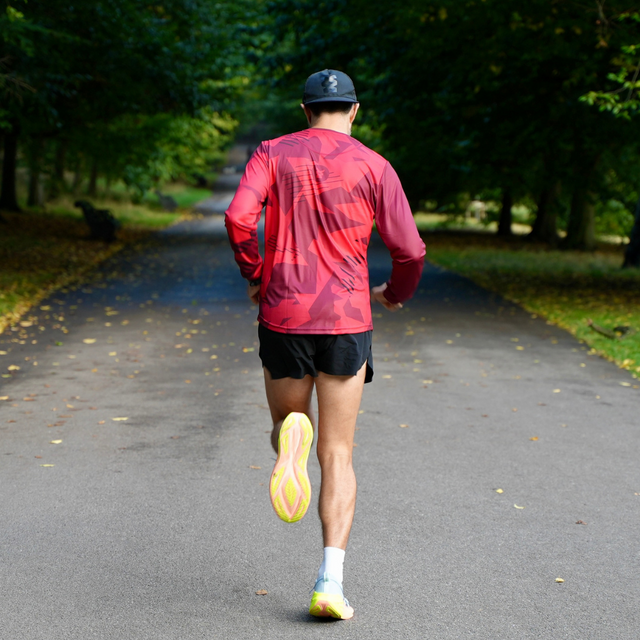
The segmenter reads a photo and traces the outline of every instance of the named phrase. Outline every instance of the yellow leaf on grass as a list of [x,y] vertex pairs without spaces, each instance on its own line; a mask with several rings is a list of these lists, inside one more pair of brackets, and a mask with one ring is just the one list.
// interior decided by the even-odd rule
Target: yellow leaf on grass
[[50,441],[50,444],[61,444],[63,442],[60,438],[60,440],[54,440]]
[[129,419],[128,417],[115,417],[111,419],[114,421],[125,421]]
[[519,506],[516,504],[514,504],[514,506],[515,508],[521,510],[526,508],[523,506]]
[[94,344],[96,341],[96,339],[92,338],[87,338],[82,341],[86,344]]

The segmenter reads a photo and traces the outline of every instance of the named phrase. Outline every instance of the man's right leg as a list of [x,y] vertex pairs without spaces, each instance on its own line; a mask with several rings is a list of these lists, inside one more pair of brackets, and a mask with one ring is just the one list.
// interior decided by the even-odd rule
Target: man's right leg
[[273,423],[273,428],[271,436],[271,444],[277,454],[278,450],[278,436],[283,422],[288,415],[293,412],[305,413],[314,427],[314,418],[311,406],[311,401],[314,382],[314,378],[308,374],[303,379],[288,378],[273,379],[268,369],[264,367],[265,388],[268,403]]
[[301,379],[288,377],[274,380],[267,368],[264,367],[265,385],[273,422],[272,444],[278,455],[270,481],[270,494],[273,507],[279,517],[286,522],[292,523],[301,519],[307,511],[311,497],[311,487],[307,470],[307,462],[313,440],[313,426],[309,417],[311,413],[310,404],[313,387],[313,376],[307,375]]

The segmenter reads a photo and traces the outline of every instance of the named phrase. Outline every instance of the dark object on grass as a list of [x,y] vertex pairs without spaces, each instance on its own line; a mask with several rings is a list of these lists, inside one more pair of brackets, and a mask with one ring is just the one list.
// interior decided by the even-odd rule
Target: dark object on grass
[[82,209],[86,221],[90,229],[90,239],[100,240],[108,243],[112,242],[116,239],[115,232],[120,226],[119,221],[115,219],[109,210],[96,210],[90,202],[83,200],[78,200],[73,205]]
[[160,204],[164,210],[169,212],[173,212],[177,209],[178,205],[176,201],[172,196],[164,195],[158,190],[156,188],[155,192],[159,199]]
[[640,268],[640,197],[636,205],[634,218],[635,218],[634,224],[630,236],[630,241],[626,248],[623,268],[627,268],[631,267]]
[[614,340],[618,340],[634,334],[636,331],[632,327],[620,325],[613,328],[613,330],[597,325],[589,318],[586,322],[590,328],[604,336]]

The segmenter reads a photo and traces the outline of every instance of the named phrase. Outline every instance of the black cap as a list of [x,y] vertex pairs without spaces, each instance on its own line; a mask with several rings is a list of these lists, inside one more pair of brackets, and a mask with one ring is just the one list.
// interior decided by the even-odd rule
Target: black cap
[[342,72],[336,70],[327,69],[313,74],[306,80],[303,98],[303,104],[317,103],[322,102],[341,102],[358,103],[353,83],[349,76]]

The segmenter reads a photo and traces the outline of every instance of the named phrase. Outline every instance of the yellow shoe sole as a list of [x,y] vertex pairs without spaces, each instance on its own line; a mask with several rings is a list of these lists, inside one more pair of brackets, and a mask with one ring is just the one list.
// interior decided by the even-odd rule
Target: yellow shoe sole
[[311,602],[309,610],[310,614],[317,617],[329,617],[346,620],[352,618],[354,614],[354,609],[346,604],[343,596],[339,594],[334,594],[314,592],[312,596]]
[[278,441],[278,457],[270,481],[270,496],[273,507],[277,515],[285,522],[292,523],[301,519],[307,511],[311,497],[311,487],[307,470],[307,462],[313,439],[313,430],[310,420],[304,413],[292,412],[285,419],[281,428]]

